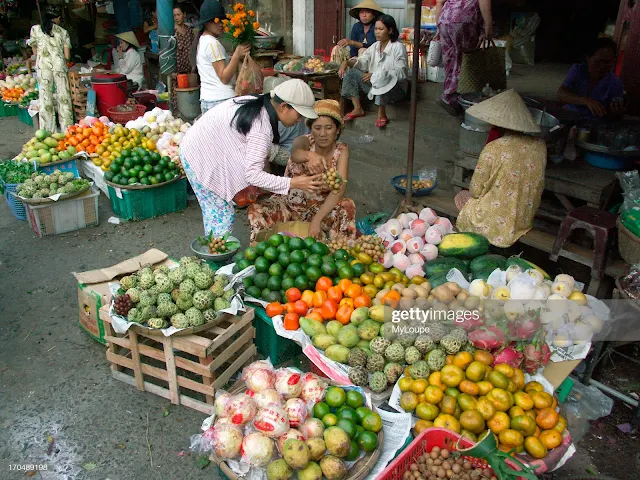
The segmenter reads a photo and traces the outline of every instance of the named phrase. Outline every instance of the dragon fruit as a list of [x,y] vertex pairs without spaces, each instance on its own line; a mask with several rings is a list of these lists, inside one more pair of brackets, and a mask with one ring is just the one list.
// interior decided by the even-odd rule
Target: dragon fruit
[[505,338],[504,332],[498,326],[488,326],[486,327],[478,328],[469,333],[469,339],[476,348],[487,350],[495,350],[503,345]]
[[524,358],[523,369],[526,373],[533,373],[537,372],[539,368],[546,366],[550,359],[551,353],[549,346],[546,342],[543,341],[539,343],[531,343],[524,348],[523,355]]
[[523,359],[523,354],[516,349],[512,346],[508,346],[495,355],[494,353],[494,365],[497,364],[504,363],[508,364],[514,368],[519,368],[522,363]]
[[515,326],[515,333],[516,337],[520,340],[528,340],[533,338],[538,332],[541,327],[541,325],[537,317],[536,318],[526,317],[521,317]]

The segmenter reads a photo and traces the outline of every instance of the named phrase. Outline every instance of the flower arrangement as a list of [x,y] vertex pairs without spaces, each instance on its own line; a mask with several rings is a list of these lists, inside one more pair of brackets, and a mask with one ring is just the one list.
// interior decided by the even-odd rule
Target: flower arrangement
[[226,15],[227,19],[223,20],[225,34],[232,42],[234,48],[241,44],[248,44],[253,45],[253,43],[260,25],[255,19],[257,14],[252,10],[246,10],[245,5],[241,3],[237,3],[233,8],[234,13]]

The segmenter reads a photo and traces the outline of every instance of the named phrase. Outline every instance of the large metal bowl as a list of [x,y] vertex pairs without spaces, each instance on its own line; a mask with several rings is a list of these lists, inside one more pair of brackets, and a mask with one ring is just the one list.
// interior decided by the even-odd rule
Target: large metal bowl
[[[223,254],[210,254],[207,245],[200,245],[198,239],[195,239],[191,244],[191,249],[198,258],[205,260],[209,260],[218,263],[225,261],[234,256],[240,247],[231,251],[227,252]],[[239,240],[233,236],[229,236],[227,240],[229,242],[239,242]]]
[[282,39],[282,36],[276,35],[272,35],[270,36],[256,36],[254,40],[254,46],[259,50],[275,50]]

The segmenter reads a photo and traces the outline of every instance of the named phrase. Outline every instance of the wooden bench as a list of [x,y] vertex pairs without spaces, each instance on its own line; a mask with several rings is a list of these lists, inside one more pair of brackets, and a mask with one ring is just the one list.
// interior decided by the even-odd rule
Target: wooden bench
[[[457,218],[458,211],[454,203],[453,193],[449,191],[437,191],[433,194],[427,197],[415,199],[423,207],[429,207],[433,209],[438,213],[453,219]],[[533,229],[518,240],[518,242],[549,254],[551,252],[556,239],[554,235],[535,229]],[[560,252],[560,256],[572,261],[591,268],[593,261],[593,251],[570,242],[564,245],[564,249]],[[626,272],[628,267],[626,263],[620,259],[609,259],[605,271],[605,275],[613,279],[622,276]],[[602,280],[592,277],[587,293],[594,296],[599,292]]]

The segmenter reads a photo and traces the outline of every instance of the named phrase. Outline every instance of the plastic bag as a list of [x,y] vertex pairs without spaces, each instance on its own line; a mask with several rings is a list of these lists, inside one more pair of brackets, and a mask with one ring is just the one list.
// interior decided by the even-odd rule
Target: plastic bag
[[346,61],[350,60],[350,52],[349,47],[343,46],[343,47],[335,45],[333,48],[330,55],[330,62],[335,63],[339,65]]
[[586,386],[574,379],[574,385],[565,402],[566,416],[570,433],[574,442],[578,442],[583,435],[589,430],[589,422],[609,415],[613,407],[613,400],[594,387]]
[[437,179],[437,169],[435,168],[424,168],[418,172],[418,176],[420,180],[430,180],[434,182],[435,183]]
[[236,81],[235,92],[236,96],[240,96],[254,94],[260,94],[263,90],[263,76],[260,68],[256,62],[252,59],[250,55],[246,55]]
[[357,230],[364,235],[371,235],[375,232],[376,226],[381,224],[388,218],[388,214],[381,212],[376,213],[368,215],[365,217],[360,219],[356,221]]
[[436,67],[440,66],[442,59],[442,50],[440,41],[436,40],[432,40],[429,45],[427,56],[427,64],[431,67]]

